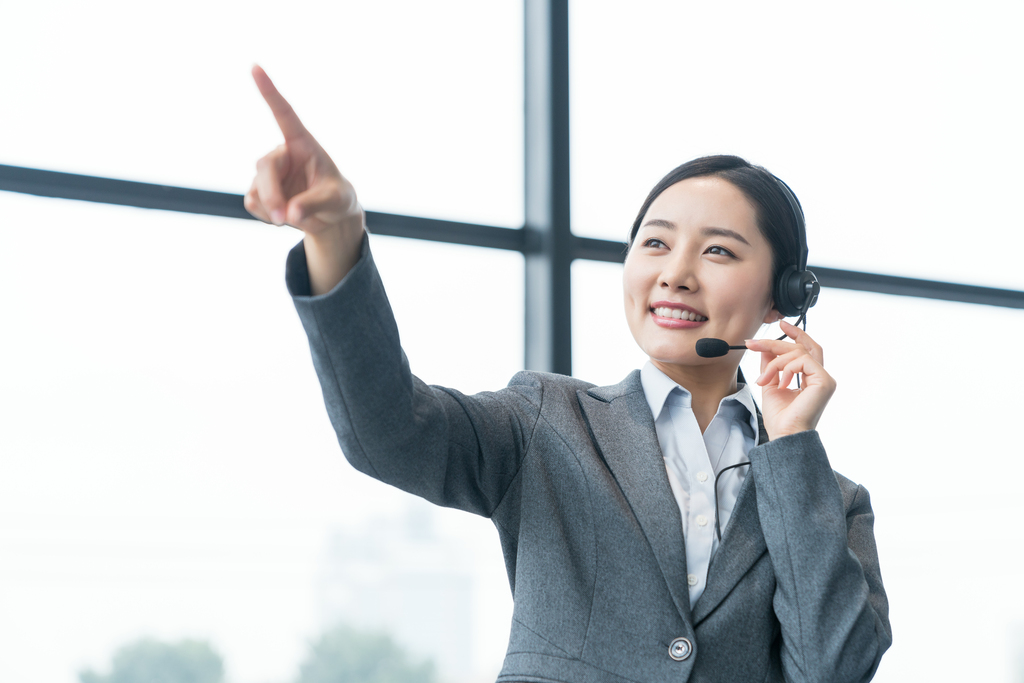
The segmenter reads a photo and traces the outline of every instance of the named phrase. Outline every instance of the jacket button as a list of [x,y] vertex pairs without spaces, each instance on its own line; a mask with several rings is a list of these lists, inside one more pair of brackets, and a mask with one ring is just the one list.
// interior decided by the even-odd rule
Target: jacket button
[[681,637],[672,641],[669,647],[669,654],[672,659],[678,661],[686,660],[691,654],[693,650],[691,642],[687,638]]

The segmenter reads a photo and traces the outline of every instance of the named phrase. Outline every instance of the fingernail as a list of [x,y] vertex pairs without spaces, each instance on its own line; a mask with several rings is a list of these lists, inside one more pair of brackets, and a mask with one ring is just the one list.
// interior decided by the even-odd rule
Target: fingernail
[[759,384],[767,377],[769,373],[766,371],[759,376],[755,382],[757,384]]
[[276,210],[271,213],[272,220],[275,224],[280,225],[285,222],[285,212],[282,210]]

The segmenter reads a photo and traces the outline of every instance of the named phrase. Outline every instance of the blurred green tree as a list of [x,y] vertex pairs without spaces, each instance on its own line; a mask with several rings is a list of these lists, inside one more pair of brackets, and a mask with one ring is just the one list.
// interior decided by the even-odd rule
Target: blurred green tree
[[114,654],[110,674],[101,675],[91,670],[79,672],[80,683],[222,683],[224,676],[224,668],[221,656],[205,641],[185,640],[175,643],[166,643],[146,638],[124,645]]
[[360,631],[345,625],[339,625],[325,633],[310,645],[310,652],[301,667],[297,683],[437,683],[433,663],[429,660],[417,663],[410,661],[407,653],[389,636],[383,633]]

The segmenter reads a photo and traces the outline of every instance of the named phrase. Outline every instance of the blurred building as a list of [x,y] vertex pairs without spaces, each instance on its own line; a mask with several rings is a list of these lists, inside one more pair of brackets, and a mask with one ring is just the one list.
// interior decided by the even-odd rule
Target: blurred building
[[317,585],[317,600],[323,629],[341,622],[360,628],[386,631],[415,659],[430,658],[435,662],[440,678],[448,683],[467,683],[474,680],[473,601],[473,552],[466,541],[437,534],[433,524],[433,510],[429,504],[413,499],[402,514],[393,518],[375,520],[362,528],[336,531],[330,539]]

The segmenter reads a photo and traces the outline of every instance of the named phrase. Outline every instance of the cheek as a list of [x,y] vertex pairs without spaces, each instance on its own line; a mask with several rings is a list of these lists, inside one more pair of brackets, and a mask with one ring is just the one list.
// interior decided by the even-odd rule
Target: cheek
[[623,285],[624,303],[626,307],[627,317],[637,305],[646,304],[647,294],[646,279],[641,269],[627,261],[623,271]]
[[747,276],[735,277],[721,283],[719,304],[726,309],[742,313],[758,320],[758,325],[767,312],[771,301],[771,290],[766,278],[757,273]]
[[644,333],[646,318],[648,311],[649,289],[641,268],[632,267],[628,262],[623,272],[623,302],[626,325],[635,342],[643,349],[644,345]]

